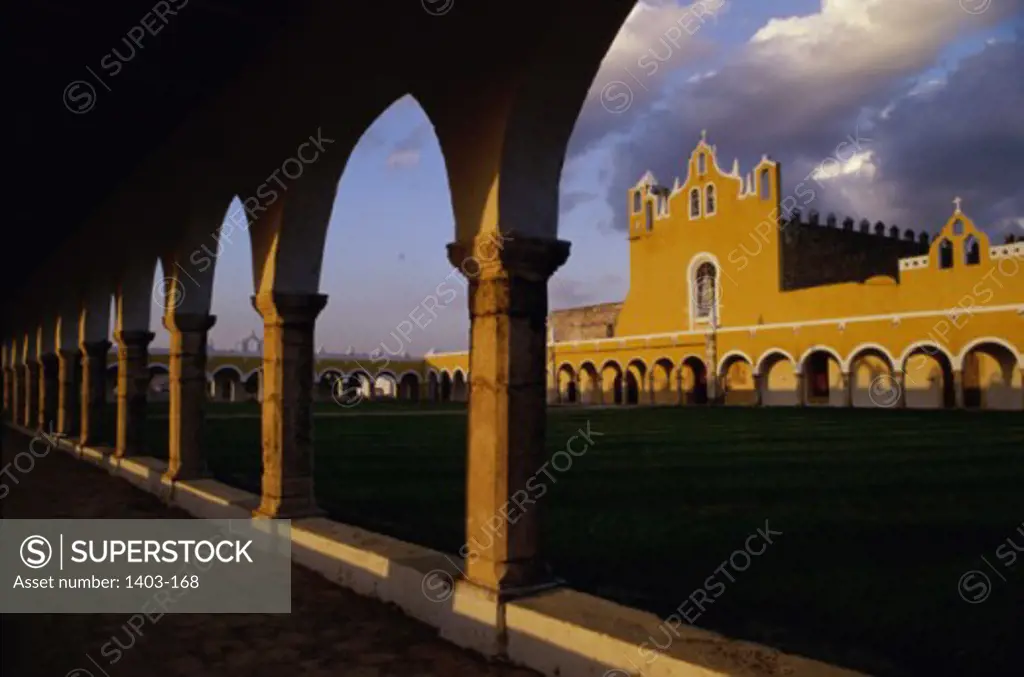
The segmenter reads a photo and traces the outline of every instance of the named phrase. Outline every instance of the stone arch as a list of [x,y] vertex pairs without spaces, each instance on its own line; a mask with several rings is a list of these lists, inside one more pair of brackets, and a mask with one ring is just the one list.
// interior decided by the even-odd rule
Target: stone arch
[[461,368],[456,368],[453,373],[452,380],[452,401],[463,402],[468,401],[469,392],[467,377]]
[[327,367],[317,374],[316,381],[316,399],[320,401],[331,401],[335,392],[337,382],[343,379],[344,375],[341,369],[334,367]]
[[903,375],[903,387],[906,407],[927,409],[936,408],[949,408],[955,406],[955,399],[952,370],[953,358],[941,345],[930,341],[920,341],[909,346],[900,356],[899,368]]
[[708,400],[707,375],[706,363],[699,356],[690,355],[683,358],[679,368],[679,378],[682,395],[683,403],[688,405],[699,404],[707,404]]
[[350,398],[354,400],[364,400],[371,399],[374,393],[375,379],[366,371],[362,369],[356,369],[346,374],[343,378],[343,391],[346,395],[346,398]]
[[561,403],[578,403],[577,382],[577,378],[576,371],[570,363],[564,362],[558,366],[557,373],[558,401]]
[[843,359],[837,351],[828,346],[816,345],[805,351],[800,360],[800,371],[803,388],[803,401],[808,405],[845,406],[845,384],[843,380]]
[[584,361],[580,366],[578,372],[579,391],[578,391],[580,403],[586,405],[597,405],[602,403],[601,380],[596,366],[590,361]]
[[263,374],[262,367],[257,367],[246,374],[242,382],[242,393],[245,399],[249,400],[262,401],[262,394],[263,390],[262,385]]
[[236,401],[241,394],[243,384],[245,380],[243,373],[236,366],[227,364],[218,367],[211,373],[212,389],[211,396],[214,400],[232,402]]
[[390,371],[381,371],[372,379],[372,397],[375,399],[397,399],[398,395],[398,380],[395,374]]
[[962,371],[963,401],[966,408],[1001,410],[1019,410],[1023,408],[1022,399],[1022,365],[1024,361],[1014,347],[1004,340],[992,337],[974,340],[963,349],[959,358]]
[[609,359],[602,365],[600,374],[603,393],[603,403],[608,404],[622,404],[624,400],[623,395],[623,369],[617,360]]
[[400,376],[398,386],[398,399],[404,401],[418,401],[420,398],[420,375],[413,371],[406,371]]
[[761,392],[761,403],[765,406],[794,406],[799,404],[798,363],[789,352],[779,348],[771,348],[760,357],[755,368],[755,373],[759,376]]
[[625,370],[623,386],[624,388],[623,403],[632,405],[649,403],[647,392],[648,376],[648,367],[642,359],[637,357],[630,360]]
[[895,360],[885,347],[876,343],[864,343],[851,350],[843,369],[848,374],[849,382],[848,386],[851,390],[850,400],[853,407],[893,406],[887,402],[881,405],[872,395],[872,388],[889,389],[896,378]]
[[754,363],[747,354],[738,350],[734,350],[725,354],[719,362],[718,372],[722,388],[722,394],[724,402],[731,405],[752,405],[756,403],[757,391],[755,387],[754,370]]
[[671,359],[663,356],[655,361],[652,365],[649,378],[651,385],[653,404],[674,404],[678,402],[678,394],[674,383],[675,377],[675,365]]

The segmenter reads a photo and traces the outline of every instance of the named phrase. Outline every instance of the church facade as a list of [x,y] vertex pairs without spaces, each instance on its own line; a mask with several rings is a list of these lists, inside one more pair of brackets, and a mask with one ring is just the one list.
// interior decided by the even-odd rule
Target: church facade
[[[737,161],[728,173],[720,167],[715,148],[702,138],[689,157],[685,178],[663,187],[649,172],[628,192],[626,208],[629,214],[630,284],[624,301],[559,311],[549,318],[549,401],[590,404],[696,404],[708,402],[747,405],[1024,409],[1024,242],[992,243],[955,201],[951,215],[935,238],[890,226],[800,214],[800,186],[793,196],[782,196],[780,166],[766,156],[748,173],[741,175]],[[429,356],[427,374],[467,374],[467,353]]]

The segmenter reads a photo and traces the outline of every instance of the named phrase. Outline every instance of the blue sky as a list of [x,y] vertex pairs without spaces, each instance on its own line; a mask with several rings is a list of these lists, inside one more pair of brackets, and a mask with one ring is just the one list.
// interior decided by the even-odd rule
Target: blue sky
[[[563,173],[559,234],[573,245],[572,255],[548,287],[554,308],[622,299],[627,291],[628,250],[624,232],[625,189],[650,168],[665,185],[684,170],[685,159],[705,128],[727,168],[737,156],[744,172],[764,152],[781,159],[797,180],[858,125],[873,138],[869,170],[836,177],[833,191],[823,191],[821,209],[935,230],[949,211],[951,192],[965,192],[965,210],[1000,240],[1008,232],[1024,233],[1024,201],[1019,190],[1024,164],[1024,97],[1021,93],[1021,3],[1014,0],[947,0],[778,0],[730,0],[675,47],[664,41],[665,33],[687,9],[683,4],[658,0],[640,2],[610,50],[580,116]],[[453,238],[454,226],[443,159],[429,122],[413,99],[398,100],[375,121],[353,153],[340,182],[329,227],[321,286],[330,299],[318,322],[316,343],[330,351],[370,351],[384,341],[396,345],[390,334],[452,272],[444,248]],[[228,348],[263,324],[251,306],[251,253],[247,242],[237,238],[218,259],[212,307],[219,320],[210,333],[216,348]],[[406,343],[410,354],[466,348],[468,323],[464,293]],[[980,143],[1000,148],[995,169],[1016,174],[1016,188],[977,169],[965,174],[935,172],[935,162],[950,164]],[[626,113],[612,115],[600,104],[604,85],[620,79],[637,91]],[[978,87],[998,106],[1022,105],[990,125],[992,112],[978,111]],[[649,78],[639,65],[644,55],[660,55],[658,72]],[[931,112],[966,99],[953,122]],[[168,345],[154,309],[155,347]],[[757,126],[767,115],[772,121],[758,134]]]

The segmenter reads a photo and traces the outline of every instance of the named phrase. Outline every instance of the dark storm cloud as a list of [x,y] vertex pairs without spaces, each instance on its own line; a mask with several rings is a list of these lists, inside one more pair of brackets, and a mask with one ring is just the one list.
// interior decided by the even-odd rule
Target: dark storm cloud
[[953,196],[962,195],[966,211],[984,226],[1024,215],[1020,194],[1024,162],[1024,114],[1021,40],[987,45],[982,52],[961,62],[945,83],[924,91],[911,80],[935,64],[942,50],[966,31],[999,21],[1022,3],[1004,2],[1000,14],[966,17],[954,7],[926,12],[931,3],[909,0],[905,2],[835,3],[817,15],[771,22],[725,67],[664,93],[657,105],[640,106],[613,117],[592,101],[585,109],[570,150],[570,156],[601,144],[614,149],[604,198],[615,215],[613,226],[624,230],[623,194],[648,169],[665,185],[684,173],[687,159],[703,128],[718,149],[720,165],[728,172],[736,155],[744,173],[765,153],[783,164],[784,193],[808,178],[817,167],[839,170],[835,155],[845,162],[857,151],[871,156],[855,173],[850,163],[842,175],[810,180],[816,197],[801,207],[897,222],[903,227],[937,229],[951,213]]

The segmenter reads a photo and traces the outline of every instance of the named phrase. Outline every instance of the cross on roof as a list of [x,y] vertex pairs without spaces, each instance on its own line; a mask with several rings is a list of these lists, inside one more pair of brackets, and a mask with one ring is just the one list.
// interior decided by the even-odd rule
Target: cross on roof
[[701,132],[701,140],[702,142],[706,142],[707,129],[702,129]]
[[959,213],[960,211],[961,213],[961,204],[962,200],[960,197],[956,197],[953,201],[953,202],[955,206],[955,211]]

